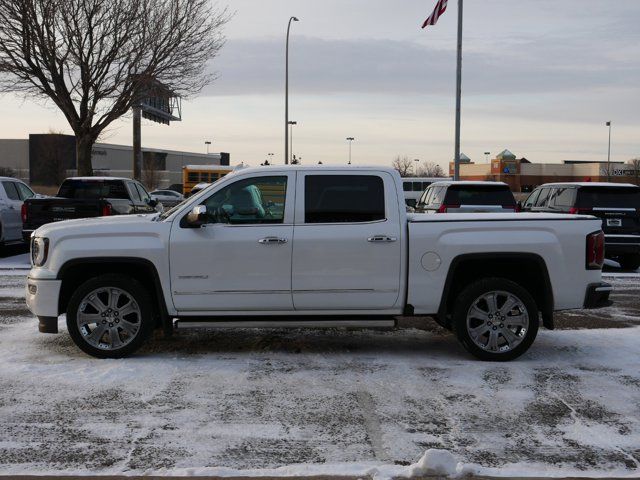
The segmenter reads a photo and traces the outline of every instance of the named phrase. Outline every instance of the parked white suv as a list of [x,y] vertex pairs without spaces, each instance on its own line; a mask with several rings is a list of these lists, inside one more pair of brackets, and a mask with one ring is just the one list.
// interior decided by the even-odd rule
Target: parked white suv
[[457,214],[431,215],[406,213],[401,179],[395,170],[382,168],[318,167],[295,166],[246,169],[232,173],[169,212],[158,214],[64,221],[40,227],[33,236],[31,253],[33,265],[28,277],[26,296],[29,309],[40,318],[40,331],[56,334],[59,315],[65,313],[69,333],[82,350],[97,357],[122,357],[138,349],[156,327],[171,332],[175,328],[392,326],[398,315],[432,315],[444,326],[453,330],[468,351],[484,360],[508,360],[523,354],[535,340],[540,320],[548,328],[553,328],[553,310],[592,308],[608,305],[611,287],[601,281],[604,240],[600,222],[591,216],[530,214]]
[[22,208],[24,200],[34,197],[35,193],[24,183],[16,178],[6,177],[0,177],[0,246],[8,244],[23,242],[22,231],[23,224],[22,215]]

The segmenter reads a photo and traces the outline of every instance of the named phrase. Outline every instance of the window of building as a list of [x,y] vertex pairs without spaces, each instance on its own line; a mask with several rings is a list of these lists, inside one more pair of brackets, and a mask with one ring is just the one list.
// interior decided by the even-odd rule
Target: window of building
[[382,177],[371,175],[307,175],[305,179],[305,223],[352,223],[385,220],[385,209],[384,186]]

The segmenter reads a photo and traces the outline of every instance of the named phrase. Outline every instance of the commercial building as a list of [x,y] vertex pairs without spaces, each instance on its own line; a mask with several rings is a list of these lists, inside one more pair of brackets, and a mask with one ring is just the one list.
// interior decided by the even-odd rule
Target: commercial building
[[[507,183],[514,192],[530,192],[537,186],[545,183],[558,182],[576,182],[581,181],[631,183],[640,185],[640,170],[630,163],[612,162],[609,166],[606,162],[598,162],[574,160],[568,160],[558,164],[552,163],[541,164],[532,162],[524,157],[518,159],[510,150],[505,150],[488,163],[475,163],[470,160],[462,161],[460,165],[460,180],[477,180],[500,181]],[[449,169],[452,176],[454,171],[454,165],[451,161]]]
[[[74,136],[54,134],[33,134],[27,139],[0,139],[0,166],[13,170],[16,176],[33,185],[57,185],[65,178],[76,174],[77,166]],[[143,157],[142,180],[151,188],[165,188],[182,185],[182,167],[186,165],[230,165],[230,157],[228,153],[214,153],[206,154],[147,148],[143,148]],[[133,148],[128,146],[101,143],[95,143],[92,153],[92,165],[96,174],[132,178]]]

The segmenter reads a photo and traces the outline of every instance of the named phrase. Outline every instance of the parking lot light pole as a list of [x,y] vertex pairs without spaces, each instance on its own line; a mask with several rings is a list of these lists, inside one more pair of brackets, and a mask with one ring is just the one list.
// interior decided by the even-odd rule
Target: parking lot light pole
[[353,137],[347,137],[346,139],[349,143],[349,155],[348,164],[351,165],[352,153],[352,142],[356,139]]
[[206,146],[206,153],[209,154],[209,148],[212,143],[211,141],[206,141],[204,142]]
[[489,163],[489,158],[490,152],[484,152],[485,158],[486,163]]
[[289,164],[289,141],[288,137],[289,129],[289,102],[288,98],[289,80],[289,39],[291,24],[292,21],[298,22],[300,20],[297,17],[293,16],[289,19],[287,30],[286,40],[285,65],[285,154],[284,156],[285,164]]
[[611,121],[606,121],[606,125],[609,129],[608,147],[607,168],[607,181],[611,181],[611,172],[610,163],[611,143]]
[[290,143],[290,149],[289,153],[290,157],[290,162],[288,163],[292,163],[294,155],[293,154],[293,125],[297,125],[297,121],[289,121],[288,123],[289,127]]

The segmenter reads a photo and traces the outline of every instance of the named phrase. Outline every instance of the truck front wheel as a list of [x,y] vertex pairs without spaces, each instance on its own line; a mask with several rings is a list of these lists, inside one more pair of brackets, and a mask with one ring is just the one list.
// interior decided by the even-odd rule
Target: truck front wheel
[[71,297],[67,310],[67,327],[72,338],[79,348],[89,355],[100,358],[119,358],[127,356],[137,350],[149,336],[153,328],[152,304],[147,290],[137,281],[124,275],[108,274],[91,279],[80,285]]
[[539,325],[539,315],[537,305],[529,293],[515,282],[501,278],[487,278],[472,283],[461,292],[456,300],[453,315],[453,322],[456,335],[464,347],[472,354],[481,360],[494,361],[506,361],[514,359],[526,352],[535,339]]

